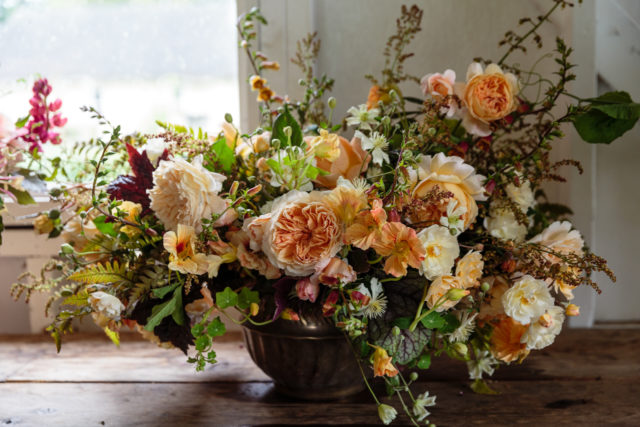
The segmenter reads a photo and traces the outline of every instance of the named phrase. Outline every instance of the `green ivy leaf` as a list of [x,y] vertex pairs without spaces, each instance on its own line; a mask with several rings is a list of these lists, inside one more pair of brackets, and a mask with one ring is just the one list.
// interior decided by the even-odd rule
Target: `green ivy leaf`
[[292,132],[291,137],[291,145],[296,146],[302,145],[303,139],[302,131],[300,126],[293,116],[291,114],[286,106],[285,107],[284,111],[277,116],[273,125],[271,140],[278,139],[281,143],[281,147],[286,147],[288,139],[284,132],[284,128],[288,126],[291,127]]
[[198,323],[199,324],[195,324],[191,329],[191,334],[195,337],[197,338],[198,337],[204,333],[204,327],[202,324]]
[[248,308],[251,303],[259,303],[260,300],[258,292],[250,290],[249,288],[243,287],[238,295],[238,302],[237,304],[239,308],[244,309]]
[[220,309],[224,309],[230,307],[232,307],[238,304],[238,296],[230,287],[226,287],[222,292],[216,292],[216,304]]
[[212,337],[223,336],[226,332],[226,328],[224,324],[220,319],[220,317],[216,317],[207,327],[207,334]]
[[102,234],[107,235],[114,237],[118,236],[118,232],[115,227],[116,226],[115,222],[106,222],[107,218],[104,214],[95,218],[93,222],[96,227]]

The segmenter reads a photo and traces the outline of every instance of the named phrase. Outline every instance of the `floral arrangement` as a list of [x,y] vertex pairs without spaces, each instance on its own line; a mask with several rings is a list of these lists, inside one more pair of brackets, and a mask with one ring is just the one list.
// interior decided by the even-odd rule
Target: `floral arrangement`
[[[498,62],[474,59],[461,80],[454,70],[429,73],[421,79],[405,74],[404,63],[412,56],[406,50],[421,28],[422,10],[405,6],[384,52],[386,64],[379,79],[368,75],[373,84],[365,103],[351,108],[343,122],[333,123],[336,98],[324,99],[334,83],[328,76],[314,77],[313,69],[320,44],[314,34],[300,41],[294,63],[302,67],[306,97],[298,102],[276,93],[265,76],[280,69],[278,62],[255,50],[256,26],[267,21],[256,8],[242,16],[238,23],[241,49],[247,53],[255,72],[247,82],[256,93],[263,124],[253,131],[239,130],[228,114],[219,135],[161,122],[161,134],[125,136],[94,109],[86,109],[107,128],[107,136],[97,140],[102,152],[90,161],[95,169],[91,185],[56,189],[64,220],[49,224],[64,240],[60,253],[44,270],[58,276],[26,274],[12,289],[15,297],[42,290],[51,291],[57,314],[49,329],[59,349],[62,335],[72,331],[72,320],[90,315],[116,344],[121,327],[135,328],[151,342],[183,350],[199,371],[216,362],[215,339],[226,332],[222,320],[259,325],[276,321],[303,322],[306,311],[316,309],[345,333],[365,370],[382,379],[415,425],[426,421],[435,399],[427,391],[414,395],[410,387],[433,358],[445,354],[466,363],[475,392],[492,392],[483,379],[501,364],[522,362],[530,352],[552,344],[567,317],[580,314],[571,293],[580,284],[599,288],[589,277],[597,270],[616,280],[603,259],[588,251],[579,232],[566,219],[571,210],[548,201],[540,185],[545,181],[564,181],[558,169],[580,164],[572,160],[552,161],[549,155],[553,142],[563,137],[562,124],[572,123],[586,142],[608,143],[635,125],[639,110],[625,92],[609,93],[594,99],[582,99],[567,91],[574,65],[569,62],[571,51],[559,38],[552,56],[559,67],[552,80],[506,62],[511,52],[525,49],[526,42],[540,43],[537,31],[553,11],[570,3],[557,0],[545,16],[521,21],[529,29],[522,35],[509,31],[502,43],[508,50]],[[113,180],[105,179],[104,161],[123,152],[129,157],[130,173]],[[388,425],[398,411],[372,393],[382,421]],[[424,98],[403,97],[398,85],[413,82],[420,85]],[[558,116],[560,99],[574,101]]]

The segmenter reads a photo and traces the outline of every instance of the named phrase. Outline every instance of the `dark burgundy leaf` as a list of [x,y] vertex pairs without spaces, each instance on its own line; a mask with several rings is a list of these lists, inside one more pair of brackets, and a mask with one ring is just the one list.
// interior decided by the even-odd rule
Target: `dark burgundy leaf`
[[274,299],[275,299],[276,309],[273,318],[273,320],[277,319],[282,312],[287,306],[288,296],[297,281],[297,279],[289,277],[283,277],[272,285],[275,290]]
[[[141,155],[132,145],[128,144],[126,146],[129,157],[129,163],[132,169],[133,175],[121,175],[108,186],[106,190],[111,199],[125,200],[138,203],[143,207],[142,216],[149,213],[150,200],[147,191],[153,187],[153,172],[155,169],[148,157],[145,150]],[[158,161],[167,160],[170,155],[166,149]]]

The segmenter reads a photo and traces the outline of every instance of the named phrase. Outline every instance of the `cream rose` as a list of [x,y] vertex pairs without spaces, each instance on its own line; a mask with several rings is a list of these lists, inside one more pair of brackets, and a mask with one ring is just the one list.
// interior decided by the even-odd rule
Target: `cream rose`
[[[572,224],[567,221],[560,222],[556,221],[550,225],[540,234],[532,238],[529,242],[541,245],[560,253],[565,254],[572,254],[583,255],[584,242],[580,233],[578,230],[571,230]],[[550,261],[556,263],[561,261],[559,258],[551,254],[543,254]]]
[[[438,153],[434,156],[422,156],[419,161],[416,178],[419,182],[415,186],[412,194],[413,198],[423,198],[437,185],[440,192],[447,191],[453,194],[453,198],[458,202],[457,207],[464,208],[465,212],[459,217],[464,224],[464,229],[468,228],[474,221],[478,212],[476,200],[481,201],[486,200],[482,183],[485,177],[475,173],[475,169],[456,156],[447,156],[442,153]],[[439,223],[442,216],[446,216],[446,211],[449,199],[440,200],[440,209],[432,209],[423,216],[418,221]]]
[[116,297],[110,294],[101,291],[97,291],[90,294],[88,300],[90,305],[94,312],[101,314],[113,320],[119,320],[121,312],[125,308],[121,301]]
[[508,240],[512,240],[518,243],[524,241],[527,233],[527,227],[523,224],[519,224],[513,212],[507,208],[496,208],[493,205],[490,210],[490,216],[485,218],[484,225],[491,236],[507,241]]
[[505,313],[510,317],[523,324],[527,324],[543,315],[548,309],[554,305],[554,301],[545,282],[537,279],[529,275],[525,275],[503,294],[502,301]]
[[287,275],[297,277],[303,277],[314,273],[318,264],[334,256],[342,248],[342,226],[331,207],[322,202],[323,195],[317,192],[309,193],[293,190],[278,199],[273,203],[271,212],[249,221],[245,222],[244,228],[252,239],[251,248],[259,249],[264,253],[272,264],[284,270]]
[[433,280],[437,277],[450,274],[456,258],[459,256],[459,246],[456,237],[451,235],[448,228],[438,225],[433,225],[419,232],[417,236],[422,243],[425,250],[425,256],[420,268],[421,273],[429,280]]
[[227,202],[218,195],[222,188],[222,183],[227,178],[223,175],[208,171],[202,165],[202,159],[199,155],[190,163],[183,159],[162,160],[153,174],[154,186],[149,192],[151,202],[150,207],[168,230],[176,230],[178,224],[188,225],[192,227],[198,232],[202,230],[201,218],[209,218],[214,214],[221,214],[227,207]]
[[512,201],[516,203],[522,212],[526,213],[530,207],[532,207],[535,203],[534,193],[533,192],[529,181],[525,181],[519,186],[514,185],[516,184],[511,183],[506,186],[505,190],[508,196]]
[[456,275],[460,280],[464,289],[479,286],[479,282],[478,280],[482,275],[484,264],[481,253],[475,251],[470,251],[459,261],[456,267]]
[[538,321],[532,323],[521,338],[521,342],[526,344],[527,349],[534,349],[539,350],[548,346],[554,342],[555,338],[561,331],[565,316],[564,315],[564,310],[562,307],[554,306],[547,309],[546,313],[539,318]]
[[[428,308],[431,309],[437,305],[438,301],[442,302],[445,295],[453,288],[462,289],[462,283],[458,277],[449,275],[441,276],[434,280],[430,285],[427,292],[426,301]],[[440,312],[445,311],[455,306],[460,300],[455,301],[447,299],[434,311]]]

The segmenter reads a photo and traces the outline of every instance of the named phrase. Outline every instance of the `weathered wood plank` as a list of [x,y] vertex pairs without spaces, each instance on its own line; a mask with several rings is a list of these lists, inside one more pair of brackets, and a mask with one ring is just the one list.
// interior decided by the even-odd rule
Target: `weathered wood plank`
[[[168,425],[191,426],[326,424],[337,425],[378,423],[376,408],[366,393],[348,399],[327,403],[309,403],[284,399],[275,393],[270,383],[115,384],[92,384],[0,383],[0,424],[31,426],[55,425],[76,426],[104,425],[109,426],[163,426]],[[416,385],[416,391],[422,391],[425,387],[438,396],[437,406],[432,409],[431,420],[440,426],[455,425],[580,425],[640,425],[640,383],[631,380],[575,381],[525,381],[497,382],[493,385],[504,393],[498,396],[478,395],[468,392],[465,384],[453,381]]]
[[[237,334],[232,334],[216,344],[219,364],[207,367],[204,373],[196,373],[192,365],[186,363],[186,357],[178,350],[165,350],[145,341],[140,341],[137,336],[124,334],[122,338],[121,348],[116,348],[102,335],[81,335],[66,342],[60,354],[56,355],[54,346],[48,337],[37,336],[11,337],[0,337],[0,381],[26,381],[173,382],[266,381],[269,380],[252,362]],[[640,378],[640,329],[606,330],[572,330],[568,329],[548,348],[532,354],[523,364],[504,367],[497,371],[494,378],[505,380],[534,380],[553,379]],[[444,357],[434,361],[432,368],[426,374],[430,380],[462,380],[466,378],[466,367],[461,363]]]
[[0,381],[101,382],[181,382],[268,381],[269,379],[252,361],[246,350],[239,334],[232,334],[216,343],[217,364],[208,366],[204,372],[197,373],[193,365],[186,362],[187,357],[178,349],[162,349],[151,343],[139,340],[136,336],[124,334],[119,348],[101,335],[84,335],[73,339],[63,345],[61,353],[57,354],[52,340],[26,336],[21,340],[15,337],[0,344]]

